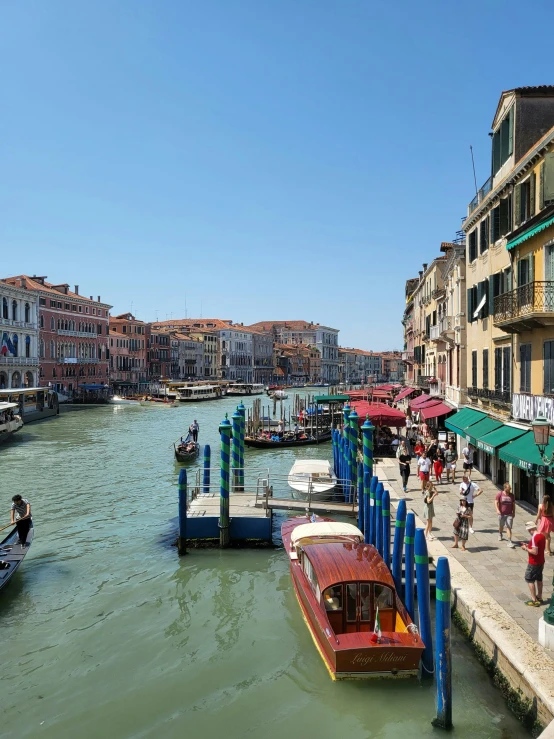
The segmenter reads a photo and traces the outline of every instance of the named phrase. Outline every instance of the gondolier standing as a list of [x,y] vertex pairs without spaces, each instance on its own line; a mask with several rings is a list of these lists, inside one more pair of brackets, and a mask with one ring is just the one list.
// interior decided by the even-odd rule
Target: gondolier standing
[[11,523],[16,525],[21,546],[27,546],[27,537],[32,524],[31,513],[31,506],[29,501],[20,495],[16,495],[12,497],[11,516]]
[[196,419],[195,418],[192,424],[191,424],[189,428],[189,432],[191,435],[194,442],[196,443],[198,438],[199,427],[198,423]]

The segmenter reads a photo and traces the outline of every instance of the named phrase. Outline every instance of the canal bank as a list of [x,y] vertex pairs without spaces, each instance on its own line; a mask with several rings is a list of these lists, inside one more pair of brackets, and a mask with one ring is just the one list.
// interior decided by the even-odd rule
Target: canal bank
[[[524,605],[529,596],[523,577],[527,560],[526,553],[519,548],[509,549],[506,541],[498,542],[498,521],[494,507],[495,486],[474,469],[473,481],[485,491],[475,502],[474,533],[467,542],[468,552],[452,551],[452,525],[459,502],[458,483],[438,485],[439,495],[434,504],[435,512],[433,533],[436,539],[428,543],[429,552],[435,559],[443,555],[449,558],[452,576],[452,603],[455,621],[471,641],[481,661],[504,692],[514,711],[527,726],[546,727],[554,718],[554,661],[551,652],[538,645],[538,621],[546,605],[537,610]],[[408,493],[403,492],[396,459],[383,459],[376,466],[379,479],[385,482],[391,493],[391,503],[395,508],[401,497],[405,499],[409,510],[413,510],[423,527],[423,499],[417,478],[413,475],[409,478]],[[514,524],[514,542],[521,542],[530,539],[523,524],[534,517],[519,505]],[[546,558],[543,599],[550,599],[553,568],[552,558]]]
[[[174,465],[172,443],[196,417],[200,424],[200,441],[217,449],[219,422],[237,405],[229,399],[174,409],[100,407],[64,414],[50,424],[35,424],[22,431],[22,437],[0,451],[0,466],[11,486],[2,504],[6,512],[11,495],[20,492],[32,500],[37,536],[24,565],[0,599],[0,621],[3,636],[2,735],[4,739],[96,737],[167,737],[224,735],[226,739],[316,736],[329,739],[346,732],[352,739],[437,737],[430,723],[435,714],[435,687],[413,681],[336,684],[330,681],[300,614],[290,581],[287,559],[281,550],[197,550],[180,559],[174,547],[178,465]],[[454,633],[454,737],[478,739],[516,739],[526,735],[461,635]],[[246,453],[246,464],[286,474],[299,454],[287,449],[270,453],[254,451]],[[331,457],[331,446],[302,450],[304,458]],[[275,514],[276,533],[285,513]]]

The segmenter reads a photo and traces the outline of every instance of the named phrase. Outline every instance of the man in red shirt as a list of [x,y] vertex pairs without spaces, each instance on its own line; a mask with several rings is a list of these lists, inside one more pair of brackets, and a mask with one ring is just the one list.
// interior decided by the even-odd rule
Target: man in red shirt
[[531,539],[529,544],[523,544],[522,548],[528,552],[528,565],[525,574],[525,580],[527,583],[532,597],[531,600],[526,601],[526,605],[537,607],[541,605],[543,585],[543,571],[545,560],[544,555],[546,540],[543,534],[537,533],[537,524],[533,521],[526,523],[526,528],[531,535]]

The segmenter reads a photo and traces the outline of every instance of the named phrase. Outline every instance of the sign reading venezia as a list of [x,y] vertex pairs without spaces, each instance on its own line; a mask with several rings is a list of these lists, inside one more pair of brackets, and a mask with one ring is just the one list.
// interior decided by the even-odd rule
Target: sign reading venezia
[[554,398],[534,395],[512,394],[512,416],[516,419],[532,421],[538,416],[545,416],[549,422],[554,425]]

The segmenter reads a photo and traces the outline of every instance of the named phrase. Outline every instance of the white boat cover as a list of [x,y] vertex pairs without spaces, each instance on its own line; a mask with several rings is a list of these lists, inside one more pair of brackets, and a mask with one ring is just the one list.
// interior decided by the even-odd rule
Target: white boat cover
[[331,469],[330,462],[326,460],[299,460],[294,463],[288,475],[305,474],[331,474]]
[[300,525],[293,529],[291,536],[291,542],[294,546],[300,540],[304,538],[333,537],[342,536],[359,537],[363,540],[363,534],[357,527],[352,524],[337,522],[314,522]]

